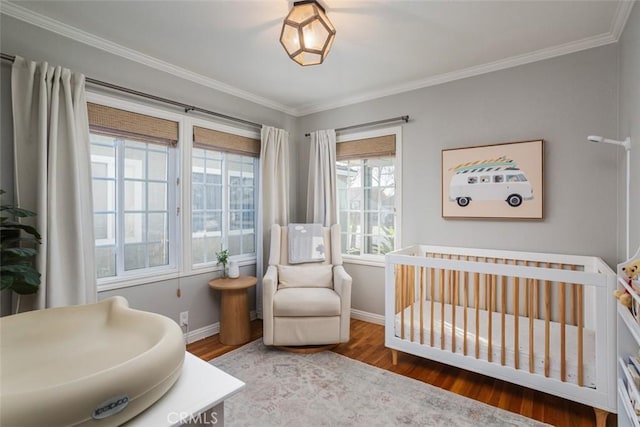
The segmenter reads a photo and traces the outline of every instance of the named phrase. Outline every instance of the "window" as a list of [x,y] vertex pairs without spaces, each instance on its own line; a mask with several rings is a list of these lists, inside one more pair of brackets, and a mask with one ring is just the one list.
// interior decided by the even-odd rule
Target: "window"
[[191,245],[192,263],[197,266],[217,264],[216,253],[224,248],[228,249],[231,256],[246,257],[255,257],[256,249],[256,233],[257,177],[259,141],[236,135],[194,126],[194,146],[192,152],[192,169],[191,180],[192,198]]
[[350,139],[337,145],[337,161],[336,165],[339,219],[341,234],[342,253],[348,255],[364,256],[369,255],[382,255],[396,248],[398,227],[396,214],[399,204],[398,179],[398,148],[400,131],[398,127],[393,130],[384,130],[382,136],[374,136],[380,133],[364,134],[352,135]]
[[94,227],[96,243],[96,272],[99,279],[128,277],[149,274],[155,271],[172,268],[176,265],[176,173],[175,169],[177,134],[177,122],[172,122],[176,132],[171,132],[171,140],[158,140],[157,135],[145,136],[143,127],[122,129],[128,123],[136,123],[140,126],[144,121],[163,120],[89,103],[90,131],[90,149],[92,172],[94,207]]

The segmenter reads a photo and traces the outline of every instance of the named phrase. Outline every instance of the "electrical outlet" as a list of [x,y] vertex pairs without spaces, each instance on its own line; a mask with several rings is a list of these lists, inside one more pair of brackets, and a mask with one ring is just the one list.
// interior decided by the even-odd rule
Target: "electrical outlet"
[[188,326],[188,321],[189,323],[188,316],[188,311],[185,311],[180,313],[180,325],[181,327]]

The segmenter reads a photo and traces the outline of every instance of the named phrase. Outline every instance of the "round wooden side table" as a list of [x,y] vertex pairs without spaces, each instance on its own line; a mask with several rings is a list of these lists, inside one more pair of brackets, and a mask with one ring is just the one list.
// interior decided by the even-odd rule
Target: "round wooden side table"
[[208,282],[209,286],[213,289],[221,291],[220,343],[227,345],[237,345],[249,342],[250,338],[250,322],[248,302],[248,289],[257,284],[257,278],[252,276],[240,276],[237,278],[223,278],[213,279]]

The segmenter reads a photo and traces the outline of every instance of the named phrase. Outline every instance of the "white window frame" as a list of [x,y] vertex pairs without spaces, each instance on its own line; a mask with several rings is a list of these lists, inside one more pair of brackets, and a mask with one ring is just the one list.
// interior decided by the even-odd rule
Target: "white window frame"
[[[114,277],[98,279],[98,293],[124,288],[207,273],[221,271],[221,267],[211,264],[194,267],[191,263],[191,164],[193,141],[193,125],[256,139],[260,139],[260,132],[233,127],[210,120],[192,117],[185,113],[172,112],[96,92],[87,91],[86,98],[89,102],[178,122],[179,126],[179,138],[175,160],[175,175],[178,181],[174,194],[174,207],[177,213],[175,217],[175,236],[173,240],[175,261],[171,267],[154,267],[151,273],[148,268],[142,272],[134,270],[125,277]],[[256,256],[232,256],[232,260],[238,261],[240,266],[256,265]],[[256,181],[260,175],[259,160],[256,169]],[[256,204],[259,199],[259,189],[256,185]],[[256,236],[258,231],[258,223],[256,218]],[[258,206],[256,206],[256,217],[258,214]],[[256,250],[258,242],[256,237]]]
[[[146,105],[132,102],[102,94],[87,91],[86,98],[88,102],[99,104],[123,110],[178,122],[180,132],[178,136],[178,143],[173,156],[169,156],[168,167],[168,201],[169,263],[166,265],[122,272],[118,267],[120,263],[116,262],[117,276],[97,279],[98,292],[104,291],[164,280],[178,276],[182,259],[180,215],[180,179],[181,173],[180,168],[181,148],[184,144],[184,116]],[[123,191],[117,191],[117,206],[123,206],[124,196]],[[123,211],[116,211],[116,227],[121,226]],[[119,256],[124,256],[120,252],[123,242],[115,241]],[[116,187],[123,184],[116,181]],[[123,164],[121,164],[119,173],[122,172]],[[170,214],[175,211],[175,215]]]
[[[394,164],[395,200],[395,228],[394,245],[396,250],[401,248],[402,220],[402,167],[402,126],[393,126],[372,130],[337,135],[337,144],[344,142],[391,135],[395,135],[395,143],[396,141]],[[379,267],[384,267],[384,255],[367,254],[355,255],[342,253],[344,263],[358,264]]]
[[[169,217],[167,219],[169,227],[169,263],[166,265],[135,270],[121,273],[116,262],[116,272],[122,275],[98,279],[98,292],[100,292],[164,280],[178,277],[182,263],[182,241],[180,219],[180,210],[181,190],[180,181],[181,147],[184,143],[184,116],[164,110],[98,93],[87,91],[87,101],[93,103],[123,110],[178,122],[178,127],[180,131],[178,135],[178,144],[173,155],[169,157],[169,161],[167,165],[168,185],[174,184],[174,191],[168,191],[169,195],[167,200]],[[122,206],[124,194],[120,190],[116,206]],[[116,216],[124,215],[124,211],[116,210]],[[116,249],[120,248],[122,242],[116,242]],[[117,186],[124,185],[117,181],[115,181]],[[170,214],[173,210],[175,215]],[[124,164],[118,167],[123,168]]]
[[[193,127],[195,126],[259,140],[261,137],[259,132],[234,127],[195,117],[185,117],[185,127],[190,130],[189,135],[185,135],[186,139],[183,149],[183,159],[182,168],[184,172],[182,190],[182,198],[184,209],[184,220],[182,226],[182,235],[185,236],[183,243],[184,270],[186,274],[199,274],[203,273],[221,271],[222,267],[213,262],[193,264],[192,259],[191,246],[192,226],[191,222],[192,214],[192,192],[191,177],[193,142]],[[230,256],[229,260],[237,261],[240,266],[252,265],[256,263],[258,247],[258,205],[259,201],[258,186],[258,179],[260,175],[259,160],[257,160],[254,177],[255,185],[255,215],[254,220],[256,241],[255,246],[256,253],[252,255],[245,254]],[[223,181],[223,206],[228,209],[228,184]],[[228,211],[223,211],[223,242],[226,231],[228,235]],[[226,162],[225,162],[222,169],[226,169]],[[226,178],[226,170],[222,173]]]

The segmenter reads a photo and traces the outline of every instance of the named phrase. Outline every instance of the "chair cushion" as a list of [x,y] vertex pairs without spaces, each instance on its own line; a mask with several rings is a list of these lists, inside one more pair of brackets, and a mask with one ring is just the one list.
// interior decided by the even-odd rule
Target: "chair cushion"
[[273,298],[273,310],[274,316],[287,317],[340,316],[340,311],[341,303],[339,295],[331,289],[325,288],[289,288],[277,290]]
[[292,288],[333,288],[332,280],[333,276],[331,265],[298,265],[294,266],[284,265],[278,265],[278,271],[279,289]]

